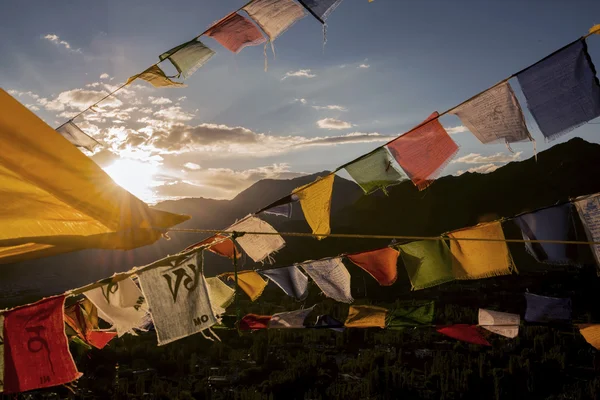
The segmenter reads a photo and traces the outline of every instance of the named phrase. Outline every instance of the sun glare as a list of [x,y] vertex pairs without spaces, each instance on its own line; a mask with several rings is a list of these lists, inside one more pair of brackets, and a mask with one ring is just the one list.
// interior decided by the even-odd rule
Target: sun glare
[[104,169],[116,183],[131,193],[145,202],[152,203],[155,201],[155,195],[153,188],[158,183],[154,180],[158,168],[150,163],[143,163],[138,161],[121,159],[115,162]]

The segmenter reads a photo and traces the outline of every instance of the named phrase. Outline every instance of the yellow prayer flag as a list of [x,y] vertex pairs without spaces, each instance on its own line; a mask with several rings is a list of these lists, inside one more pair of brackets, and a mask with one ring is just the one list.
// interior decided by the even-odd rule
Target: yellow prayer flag
[[317,239],[321,240],[330,233],[330,213],[332,192],[335,174],[331,174],[323,178],[318,178],[315,182],[297,188],[292,192],[299,198],[305,218],[315,234],[322,236]]
[[[252,301],[254,301],[259,298],[267,285],[268,281],[267,283],[256,271],[251,271],[242,271],[238,272],[238,284],[241,289],[249,296]],[[227,279],[231,281],[235,281],[235,273],[228,272],[222,275]]]
[[155,87],[186,87],[187,85],[177,82],[172,81],[157,65],[153,65],[141,73],[133,76],[127,80],[126,85],[128,85],[138,78],[146,81],[150,83]]
[[595,348],[600,350],[600,324],[577,324],[581,334],[587,342]]
[[453,274],[458,280],[478,279],[496,276],[509,275],[514,268],[514,265],[506,243],[504,233],[500,222],[492,222],[478,225],[449,233],[447,237],[458,239],[464,238],[475,239],[495,239],[498,241],[464,240],[451,240],[450,247],[451,253],[453,257]]
[[595,25],[589,29],[589,33],[592,34],[600,34],[600,24],[597,24]]
[[345,327],[362,328],[369,328],[374,327],[385,328],[385,322],[388,309],[380,307],[363,305],[364,306],[350,306],[348,316],[345,322]]

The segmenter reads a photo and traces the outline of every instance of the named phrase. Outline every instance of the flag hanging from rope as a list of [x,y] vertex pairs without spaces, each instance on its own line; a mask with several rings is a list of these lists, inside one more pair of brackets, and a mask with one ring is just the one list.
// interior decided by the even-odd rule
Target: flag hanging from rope
[[427,288],[449,282],[455,279],[452,268],[452,258],[449,249],[443,240],[425,240],[423,241],[417,241],[397,246],[412,286],[412,290],[418,290]]
[[[596,194],[588,197],[579,197],[573,202],[575,205],[585,230],[588,241],[593,242],[600,242],[600,194]],[[590,245],[596,261],[597,272],[600,276],[600,244]]]
[[579,331],[586,341],[588,343],[600,351],[600,324],[578,324]]
[[83,148],[91,152],[98,146],[102,146],[99,142],[84,132],[75,124],[71,120],[61,125],[55,130],[59,133],[75,146]]
[[488,346],[492,346],[482,335],[477,326],[473,325],[461,324],[456,324],[447,326],[439,327],[435,330],[440,333],[452,338],[469,343]]
[[388,313],[386,328],[400,330],[409,327],[428,325],[432,324],[434,318],[435,302],[432,301],[427,303],[415,305],[404,306],[400,306],[390,310]]
[[298,0],[310,13],[322,23],[324,24],[326,20],[333,11],[340,5],[343,0]]
[[387,247],[380,249],[366,252],[347,255],[348,259],[371,275],[381,286],[390,286],[397,280],[397,260],[399,255],[398,251],[392,248]]
[[331,298],[339,302],[351,303],[355,300],[351,297],[350,274],[342,262],[342,258],[333,258],[307,262],[300,265],[304,270],[313,280],[326,296]]
[[261,28],[269,37],[272,43],[277,37],[291,27],[297,21],[305,16],[305,12],[303,8],[291,0],[254,0],[243,8],[248,14]]
[[216,23],[207,30],[206,35],[212,37],[224,47],[234,53],[239,53],[245,46],[252,46],[265,43],[266,39],[254,24],[247,18],[235,12],[234,12]]
[[483,328],[491,332],[510,338],[514,338],[518,336],[520,321],[520,316],[516,314],[495,311],[483,309],[479,309],[478,316],[478,325]]
[[[264,290],[268,283],[255,271],[247,270],[238,272],[238,285],[250,298],[253,301],[257,300],[262,294]],[[235,273],[226,273],[221,275],[230,281],[235,282]]]
[[163,87],[186,87],[185,84],[173,81],[162,71],[158,65],[153,65],[141,73],[131,77],[127,80],[126,85],[128,85],[137,79],[141,79],[146,81],[152,84],[153,86],[158,88]]
[[277,329],[300,328],[305,328],[304,323],[305,320],[312,311],[314,306],[309,308],[288,312],[278,313],[273,315],[269,322],[268,329]]
[[234,256],[235,246],[232,240],[227,237],[223,235],[217,234],[206,239],[202,241],[188,247],[183,251],[186,252],[196,248],[209,244],[211,246],[206,249],[216,254],[233,259]]
[[587,49],[586,41],[581,39],[561,49],[518,74],[517,78],[527,101],[527,105],[546,140],[551,141],[600,115],[600,85],[597,78],[595,69]]
[[297,266],[291,266],[289,267],[272,269],[268,270],[264,270],[259,272],[273,282],[283,290],[285,294],[300,301],[305,299],[308,294],[308,277],[302,273]]
[[370,328],[372,327],[385,328],[386,317],[388,310],[385,308],[366,305],[359,305],[357,306],[350,306],[348,316],[344,324],[345,327],[360,328]]
[[319,315],[315,324],[313,328],[321,329],[325,328],[333,330],[339,332],[344,332],[344,324],[340,321],[337,320],[329,315]]
[[292,193],[298,196],[306,220],[312,229],[314,235],[324,235],[316,238],[320,240],[330,234],[330,221],[331,201],[335,174],[330,174],[322,178],[318,178],[315,182],[296,188]]
[[211,303],[213,306],[213,311],[218,315],[219,308],[224,311],[232,302],[234,298],[235,290],[231,288],[223,282],[217,277],[206,278],[207,285]]
[[250,330],[267,329],[272,316],[268,315],[247,314],[240,320],[239,329],[242,330]]
[[525,316],[525,321],[545,323],[550,322],[566,322],[571,320],[571,298],[558,298],[542,296],[529,293],[525,293],[525,297],[527,305]]
[[159,58],[162,61],[168,58],[178,72],[184,79],[190,77],[193,73],[207,62],[216,53],[198,40],[194,40],[180,45],[160,55]]
[[409,179],[407,175],[396,166],[394,161],[386,147],[381,147],[365,157],[354,162],[344,168],[356,183],[361,187],[365,194],[370,194],[381,188],[383,192],[387,194],[387,187],[395,185],[405,181]]
[[230,226],[226,231],[231,232],[260,232],[269,234],[251,234],[247,233],[235,239],[249,257],[256,262],[261,262],[273,253],[278,251],[285,246],[285,241],[270,224],[253,215],[250,215]]
[[95,331],[97,326],[94,327],[92,321],[85,315],[79,302],[70,306],[65,308],[64,315],[65,321],[76,333],[84,342],[98,349],[102,349],[113,339],[117,336],[116,332]]

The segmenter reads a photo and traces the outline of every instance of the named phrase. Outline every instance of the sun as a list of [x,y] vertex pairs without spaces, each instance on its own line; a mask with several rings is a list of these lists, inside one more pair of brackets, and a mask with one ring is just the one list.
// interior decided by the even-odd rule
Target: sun
[[104,171],[120,186],[145,202],[152,203],[157,200],[153,189],[157,184],[155,177],[157,170],[157,166],[150,163],[145,163],[133,160],[121,159],[104,168]]

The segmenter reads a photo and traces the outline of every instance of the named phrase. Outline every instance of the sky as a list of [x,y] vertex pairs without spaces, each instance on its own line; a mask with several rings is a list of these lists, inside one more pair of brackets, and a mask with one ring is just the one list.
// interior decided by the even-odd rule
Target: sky
[[[325,47],[322,25],[309,14],[274,41],[275,57],[269,47],[267,72],[263,45],[247,47],[235,55],[207,36],[200,39],[217,53],[212,59],[185,81],[187,88],[155,88],[140,79],[74,122],[103,144],[103,148],[90,155],[118,183],[148,203],[184,197],[231,198],[262,178],[286,179],[335,168],[387,142],[423,121],[434,111],[445,111],[581,36],[600,21],[600,2],[593,0],[514,0],[496,1],[462,0],[449,1],[345,0],[328,19]],[[215,21],[245,4],[244,0],[125,0],[81,1],[7,0],[0,18],[0,86],[55,128],[134,75],[158,61],[160,54],[195,37]],[[532,143],[514,143],[512,153],[502,144],[482,145],[453,115],[440,120],[461,149],[442,175],[470,172],[490,172],[508,162],[533,156]],[[517,81],[510,80],[523,107],[538,152],[576,136],[598,143],[600,125],[589,124],[547,144],[526,109]],[[600,64],[600,35],[588,38],[591,59]],[[169,75],[175,70],[166,62],[161,64]]]

